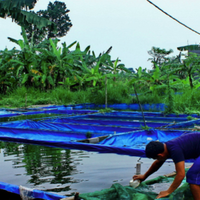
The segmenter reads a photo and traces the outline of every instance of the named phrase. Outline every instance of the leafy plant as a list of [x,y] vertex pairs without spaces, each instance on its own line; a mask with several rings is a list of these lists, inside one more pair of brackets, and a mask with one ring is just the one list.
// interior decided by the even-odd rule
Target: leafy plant
[[87,133],[86,131],[86,138],[91,138],[92,134],[89,130]]
[[106,108],[104,109],[100,109],[99,112],[102,113],[107,113],[112,112],[112,109],[110,108]]
[[149,131],[151,128],[152,127],[146,126],[142,126],[141,124],[140,128],[143,130],[145,130]]

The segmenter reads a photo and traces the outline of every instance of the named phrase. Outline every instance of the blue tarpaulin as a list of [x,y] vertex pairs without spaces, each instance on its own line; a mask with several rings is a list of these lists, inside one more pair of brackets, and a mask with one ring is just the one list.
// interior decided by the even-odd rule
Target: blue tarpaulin
[[[137,121],[137,122],[132,120],[130,121],[120,121],[120,122],[117,120],[101,120],[89,119],[88,120],[89,116],[85,116],[80,117],[67,117],[47,119],[43,120],[46,122],[57,123],[64,123],[81,124],[94,125],[114,126],[121,127],[130,127],[137,128],[145,125],[143,121]],[[169,123],[165,122],[146,122],[146,125],[153,128],[163,126],[169,125]]]
[[[142,130],[127,132],[116,134],[109,135],[109,137],[101,142],[97,144],[92,144],[88,143],[78,142],[80,140],[87,139],[86,135],[80,132],[72,132],[56,131],[48,130],[16,128],[0,127],[0,140],[7,141],[36,144],[45,145],[64,148],[85,150],[88,151],[94,151],[102,153],[114,153],[135,156],[145,157],[144,150],[145,146],[149,141],[154,140],[160,140],[162,143],[176,137],[181,136],[179,135],[190,133],[190,131],[184,131],[174,130],[162,131],[154,129],[148,130]],[[91,136],[96,138],[96,134]],[[97,136],[102,136],[101,134]]]
[[113,134],[114,132],[116,133],[129,132],[134,130],[134,128],[121,127],[111,126],[101,126],[87,125],[75,124],[55,123],[44,122],[28,120],[22,120],[24,121],[19,121],[3,123],[0,126],[3,127],[27,129],[46,130],[58,131],[71,132],[76,132],[85,133],[89,132],[94,133],[98,133]]
[[21,194],[20,190],[22,187],[22,189],[26,195],[25,194],[25,199],[29,199],[38,198],[48,200],[59,200],[63,198],[66,198],[66,196],[63,196],[48,192],[41,191],[39,190],[24,188],[23,187],[11,184],[3,183],[5,182],[0,182],[0,189],[11,192],[12,193],[20,195]]

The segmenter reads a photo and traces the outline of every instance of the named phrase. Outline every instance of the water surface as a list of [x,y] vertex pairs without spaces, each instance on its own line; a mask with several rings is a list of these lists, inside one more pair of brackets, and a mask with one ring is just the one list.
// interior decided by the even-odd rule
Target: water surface
[[[92,152],[56,148],[34,145],[29,145],[5,142],[0,142],[0,146],[1,150],[0,155],[0,181],[8,183],[46,191],[51,192],[55,192],[61,195],[71,195],[77,192],[83,193],[92,192],[106,188],[110,188],[112,184],[119,183],[124,186],[129,184],[129,181],[136,172],[136,164],[139,158],[129,156],[113,154],[103,154]],[[168,162],[156,173],[149,178],[153,178],[174,171],[174,163]],[[148,168],[152,162],[152,160],[145,158],[141,158],[141,173],[144,173]]]

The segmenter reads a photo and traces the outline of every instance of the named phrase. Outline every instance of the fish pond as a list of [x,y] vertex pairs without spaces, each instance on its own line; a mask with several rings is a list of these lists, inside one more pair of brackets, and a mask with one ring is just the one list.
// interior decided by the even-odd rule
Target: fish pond
[[[72,195],[76,192],[83,193],[98,191],[102,189],[109,188],[115,183],[119,183],[124,186],[129,184],[129,181],[136,172],[136,163],[141,162],[141,173],[144,173],[148,168],[152,162],[152,160],[145,158],[140,159],[137,157],[133,157],[124,155],[110,154],[83,151],[79,150],[73,150],[34,145],[5,142],[0,142],[0,164],[1,168],[0,172],[1,182],[5,182],[10,184],[21,185],[25,187],[32,188],[68,196]],[[153,174],[150,178],[154,178],[161,175],[174,171],[174,164],[171,162],[166,162],[163,166],[157,173]],[[186,164],[190,166],[190,163]]]

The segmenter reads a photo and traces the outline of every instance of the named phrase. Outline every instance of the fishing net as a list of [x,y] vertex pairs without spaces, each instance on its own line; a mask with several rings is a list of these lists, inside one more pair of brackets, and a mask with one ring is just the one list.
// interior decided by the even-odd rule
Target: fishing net
[[[166,182],[170,185],[173,180],[173,178],[163,177],[165,176],[160,176],[158,177],[141,183],[139,187],[135,188],[128,186],[123,186],[118,183],[112,185],[111,188],[98,191],[90,193],[86,193],[82,194],[79,195],[80,199],[85,200],[155,200],[159,192],[155,192],[154,188],[156,184],[161,185],[163,186]],[[188,183],[184,182],[186,181],[184,179],[183,183],[177,190],[167,197],[161,199],[176,200],[193,200],[192,194],[189,187]]]

